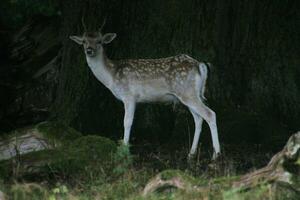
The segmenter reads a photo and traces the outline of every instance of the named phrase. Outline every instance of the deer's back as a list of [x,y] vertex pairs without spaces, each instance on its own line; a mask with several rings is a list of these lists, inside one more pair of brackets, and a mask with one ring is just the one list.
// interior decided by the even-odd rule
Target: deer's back
[[117,78],[121,79],[125,78],[129,78],[132,80],[148,80],[162,78],[169,78],[173,79],[175,75],[176,76],[181,74],[185,74],[192,70],[198,69],[199,62],[192,58],[187,55],[181,54],[183,55],[179,55],[170,57],[155,59],[135,59],[121,60],[116,62],[116,72]]

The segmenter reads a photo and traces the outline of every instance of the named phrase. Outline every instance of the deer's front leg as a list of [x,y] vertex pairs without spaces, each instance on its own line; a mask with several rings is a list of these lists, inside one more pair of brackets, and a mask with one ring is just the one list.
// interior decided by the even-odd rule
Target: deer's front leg
[[133,121],[136,104],[135,101],[131,100],[126,100],[122,103],[124,103],[125,112],[124,121],[124,137],[123,141],[126,146],[129,142],[131,128]]

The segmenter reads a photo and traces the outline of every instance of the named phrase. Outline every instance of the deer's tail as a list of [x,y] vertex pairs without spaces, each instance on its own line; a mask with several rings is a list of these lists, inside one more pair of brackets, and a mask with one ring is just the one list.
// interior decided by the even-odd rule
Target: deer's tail
[[210,63],[206,63],[202,62],[199,64],[199,68],[201,80],[200,94],[200,98],[205,101],[206,101],[206,97],[204,96],[206,85],[207,78],[208,76],[208,72],[211,65]]

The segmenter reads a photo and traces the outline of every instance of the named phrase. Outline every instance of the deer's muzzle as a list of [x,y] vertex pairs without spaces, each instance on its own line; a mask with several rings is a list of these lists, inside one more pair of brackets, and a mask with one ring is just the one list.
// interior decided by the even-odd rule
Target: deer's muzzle
[[95,56],[95,50],[94,49],[89,47],[89,48],[86,49],[86,54],[91,57]]

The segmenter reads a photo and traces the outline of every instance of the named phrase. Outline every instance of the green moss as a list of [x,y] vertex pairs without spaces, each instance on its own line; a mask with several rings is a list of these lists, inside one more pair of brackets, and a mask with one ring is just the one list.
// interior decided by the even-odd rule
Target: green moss
[[60,154],[50,166],[52,173],[59,174],[66,178],[70,178],[76,181],[83,180],[91,180],[105,178],[106,174],[110,173],[113,168],[113,155],[116,151],[117,146],[114,142],[106,138],[98,136],[85,136],[77,139],[67,146],[60,149]]
[[68,142],[72,141],[77,138],[81,136],[81,133],[70,127],[60,122],[43,122],[37,125],[36,126],[37,130],[44,136],[48,139],[49,139],[55,144],[59,142],[60,143]]
[[30,134],[39,136],[45,138],[47,142],[48,142],[54,146],[55,146],[69,142],[81,136],[81,133],[70,127],[60,122],[55,121],[51,122],[45,121],[47,122],[42,122],[36,125],[22,128],[14,130],[10,132],[3,134],[1,137],[2,140],[9,140],[13,138],[17,138],[23,136],[21,135]]
[[1,178],[6,181],[13,179],[23,177],[21,178],[28,179],[42,177],[49,174],[50,173],[49,169],[49,165],[57,160],[61,155],[60,151],[53,149],[47,149],[39,151],[35,151],[25,154],[24,154],[19,157],[13,157],[12,159],[6,160],[0,162],[0,178]]
[[33,171],[40,171],[45,166],[49,163],[52,163],[61,156],[61,149],[51,149],[54,148],[59,148],[64,149],[68,144],[81,136],[81,133],[80,133],[74,129],[59,122],[43,122],[36,125],[23,128],[15,130],[4,135],[2,139],[9,141],[12,139],[21,137],[26,135],[30,135],[35,136],[44,140],[52,148],[38,151],[29,152],[30,153],[23,154],[19,157],[15,157],[5,161],[0,161],[0,177],[6,180],[11,178],[14,170],[18,170],[17,176],[23,176],[27,174],[32,174]]
[[88,136],[81,137],[77,139],[69,145],[68,150],[69,155],[76,155],[76,157],[80,157],[84,158],[88,160],[98,160],[102,162],[104,162],[112,159],[112,155],[116,152],[117,147],[115,143],[111,140],[107,138],[99,136],[88,135]]
[[[47,149],[40,151],[32,152],[27,154],[21,155],[17,162],[11,162],[16,158],[0,162],[0,177],[6,180],[12,178],[13,171],[18,167],[18,176],[28,180],[35,179],[39,177],[62,177],[65,179],[78,180],[87,180],[104,178],[107,174],[111,172],[114,167],[114,162],[113,158],[117,148],[116,144],[112,141],[106,138],[98,136],[84,136],[76,139],[71,143],[69,142],[55,149]],[[54,128],[51,125],[50,129]]]
[[21,158],[22,161],[30,162],[32,163],[42,161],[50,161],[55,157],[56,157],[58,152],[57,150],[48,149],[44,150],[31,152],[27,154],[22,155]]

